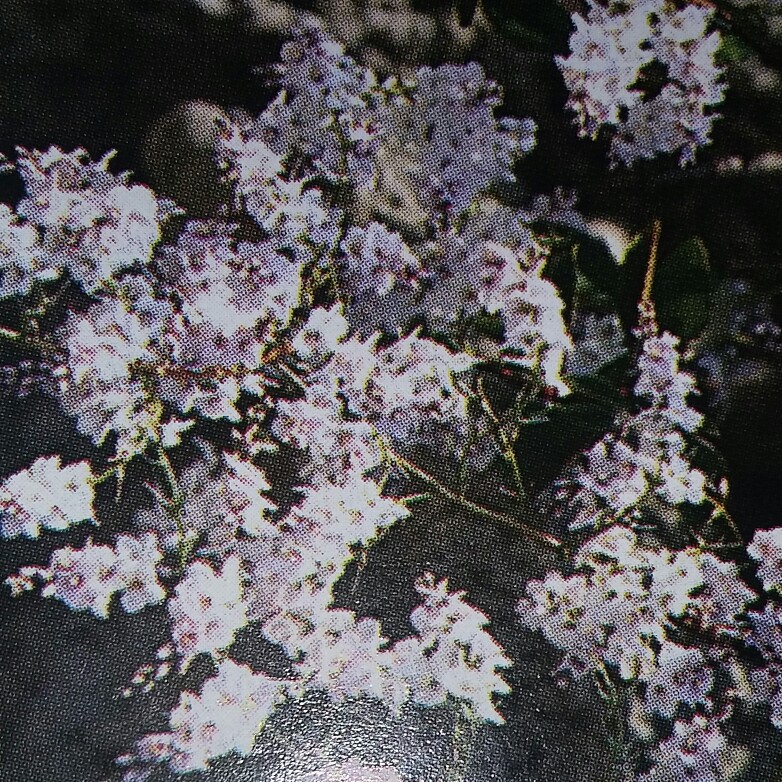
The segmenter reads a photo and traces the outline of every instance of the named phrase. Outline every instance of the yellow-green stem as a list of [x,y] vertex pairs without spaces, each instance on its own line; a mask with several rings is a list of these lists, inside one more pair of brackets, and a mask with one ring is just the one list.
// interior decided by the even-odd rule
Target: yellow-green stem
[[521,531],[557,549],[562,547],[561,541],[554,536],[525,524],[518,519],[486,508],[463,497],[442,484],[439,480],[402,456],[385,444],[384,451],[393,462],[405,471],[423,480],[445,498],[471,512],[493,520]]
[[509,439],[501,422],[496,415],[486,395],[484,388],[482,379],[478,379],[478,397],[482,407],[494,425],[500,441],[500,447],[504,458],[509,465],[513,473],[516,489],[519,497],[522,499],[526,496],[526,490],[523,478],[515,452],[514,445]]

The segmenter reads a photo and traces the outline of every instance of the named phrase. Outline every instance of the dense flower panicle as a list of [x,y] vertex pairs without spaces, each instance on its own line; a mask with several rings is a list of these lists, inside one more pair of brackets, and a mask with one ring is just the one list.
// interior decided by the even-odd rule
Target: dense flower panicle
[[249,754],[260,729],[284,695],[284,683],[228,659],[220,662],[216,675],[206,680],[199,695],[185,690],[170,717],[170,731],[162,734],[150,734],[137,744],[137,754],[140,760],[158,762],[165,759],[175,772],[182,773],[207,769],[209,760],[233,752],[245,755]]
[[637,364],[637,375],[633,391],[642,406],[638,412],[625,417],[615,431],[607,433],[586,452],[563,485],[575,488],[569,509],[571,529],[594,527],[604,522],[642,519],[646,498],[656,497],[673,506],[685,503],[699,505],[706,500],[706,475],[690,463],[685,436],[697,430],[703,422],[703,415],[689,404],[689,398],[697,392],[694,376],[680,369],[679,339],[668,332],[659,333],[652,317],[645,331],[639,332],[642,342]]
[[686,432],[693,432],[702,424],[703,416],[687,405],[688,396],[697,393],[694,375],[680,369],[679,339],[669,332],[665,332],[659,335],[652,334],[643,339],[642,352],[638,359],[638,375],[634,389],[635,395],[647,400],[676,426]]
[[[713,9],[705,4],[688,4],[683,9],[663,0],[635,0],[629,3],[600,3],[590,0],[586,18],[576,13],[573,18],[575,29],[570,38],[570,55],[556,59],[570,94],[568,105],[576,114],[581,135],[595,137],[602,126],[613,126],[616,130],[611,146],[612,159],[628,165],[664,153],[678,153],[681,166],[692,162],[697,148],[708,143],[716,114],[710,109],[724,99],[723,71],[715,64],[715,55],[721,40],[719,32],[706,33],[713,17]],[[661,65],[665,73],[663,85],[651,98],[644,93],[642,78],[647,67],[654,63]]]
[[649,34],[648,15],[656,11],[660,4],[657,0],[647,0],[631,3],[628,13],[611,13],[609,9],[591,0],[587,17],[575,14],[572,19],[575,29],[570,38],[570,54],[566,57],[558,57],[557,62],[570,92],[569,105],[576,112],[581,135],[595,136],[603,124],[620,124],[620,107],[635,105],[640,96],[632,91],[631,87],[637,79],[639,69],[653,60],[653,54],[640,48]]
[[93,477],[90,465],[84,461],[62,467],[59,456],[38,458],[30,467],[20,471],[5,480],[0,487],[0,537],[13,538],[21,535],[32,538],[38,537],[42,529],[63,530],[74,524],[93,518],[93,489],[91,483]]
[[[509,693],[510,689],[497,670],[510,666],[511,662],[499,645],[484,628],[489,620],[480,610],[464,601],[464,592],[451,592],[445,579],[438,582],[431,574],[426,574],[415,584],[424,601],[411,615],[411,622],[418,635],[417,652],[422,658],[414,664],[412,691],[413,700],[429,705],[444,702],[446,693],[466,706],[469,713],[480,719],[498,723],[505,722],[492,701],[492,695]],[[411,659],[407,654],[405,661],[409,666]]]
[[99,617],[107,618],[111,600],[117,590],[117,584],[113,574],[117,560],[115,552],[110,546],[94,545],[90,539],[82,549],[65,548],[54,551],[49,566],[50,581],[42,591],[43,595],[57,598],[74,610],[89,610]]
[[585,455],[584,471],[579,474],[579,482],[582,487],[604,501],[613,514],[619,518],[632,511],[648,489],[646,475],[637,462],[636,453],[623,442],[609,435],[596,443]]
[[35,226],[21,220],[7,204],[0,204],[0,279],[0,297],[23,296],[27,294],[36,280],[48,280],[57,278],[59,270],[42,248],[38,231]]
[[406,693],[395,680],[399,677],[393,666],[393,655],[386,648],[388,641],[382,636],[379,623],[371,618],[357,620],[352,612],[341,610],[329,610],[318,622],[313,631],[299,636],[299,644],[304,655],[303,660],[296,665],[297,672],[308,688],[327,692],[332,700],[338,703],[348,698],[368,697],[384,701],[397,708],[404,702]]
[[500,347],[505,358],[542,374],[544,382],[564,395],[570,391],[562,375],[564,357],[574,348],[563,318],[564,304],[555,286],[542,276],[546,255],[516,214],[503,208],[495,209],[488,208],[461,232],[449,231],[437,236],[441,249],[431,249],[443,258],[432,271],[430,288],[419,305],[432,327],[448,329],[453,327],[455,319],[473,316],[483,312],[502,315],[504,333]]
[[147,533],[140,536],[118,535],[114,548],[116,556],[114,572],[120,591],[120,604],[127,613],[136,613],[149,605],[157,604],[165,600],[165,591],[158,581],[157,567],[162,558],[162,554],[157,536],[151,533]]
[[[115,175],[109,171],[110,153],[93,163],[84,149],[67,153],[55,146],[43,152],[21,149],[15,166],[24,181],[27,196],[19,202],[17,213],[40,231],[40,250],[34,250],[32,261],[34,278],[49,277],[52,269],[65,269],[90,293],[96,292],[116,271],[150,260],[155,244],[160,240],[160,224],[177,211],[171,202],[161,200],[146,186],[128,183],[128,174]],[[35,268],[35,263],[43,267],[43,276]]]
[[519,611],[524,624],[543,633],[549,641],[566,653],[565,664],[574,671],[588,670],[604,661],[616,667],[621,677],[626,680],[652,676],[658,665],[654,648],[666,641],[666,631],[674,618],[684,615],[694,598],[693,594],[703,583],[697,549],[687,549],[677,553],[665,550],[655,552],[641,547],[635,534],[629,528],[617,525],[606,530],[590,540],[580,549],[575,559],[576,573],[566,578],[554,571],[541,581],[531,581],[527,586],[528,597],[520,602]]
[[407,700],[426,706],[443,705],[449,696],[456,699],[478,718],[496,722],[503,722],[492,701],[494,695],[507,693],[509,689],[496,669],[511,665],[502,649],[483,628],[488,620],[484,614],[462,600],[464,592],[450,593],[445,582],[436,584],[428,578],[419,583],[419,591],[428,590],[424,604],[410,617],[418,634],[390,645],[374,619],[357,619],[352,612],[336,609],[321,610],[308,621],[289,612],[264,622],[264,635],[284,647],[291,657],[304,656],[295,666],[301,680],[292,684],[304,689],[322,689],[337,703],[349,697],[365,696],[381,700],[396,712]]
[[782,528],[772,528],[774,529],[756,531],[752,541],[746,549],[749,555],[758,562],[758,575],[765,590],[782,592]]
[[380,132],[375,117],[375,105],[382,100],[375,75],[346,55],[343,46],[328,36],[316,22],[309,22],[295,30],[292,39],[283,45],[276,73],[281,92],[258,119],[259,129],[272,148],[282,156],[299,155],[303,158],[300,164],[312,172],[331,177],[349,176],[363,185],[369,175],[367,159],[375,150],[376,140]]
[[404,149],[415,162],[412,175],[417,189],[425,194],[424,203],[434,203],[433,218],[442,209],[450,216],[457,216],[470,206],[476,196],[491,183],[516,180],[511,171],[514,160],[535,146],[535,125],[533,121],[507,117],[498,120],[493,112],[501,102],[501,92],[497,84],[487,79],[480,65],[473,62],[465,65],[445,65],[435,68],[420,68],[411,83],[383,85],[397,93],[381,107],[379,123],[386,135],[400,139]]
[[353,472],[366,473],[381,464],[381,453],[374,428],[366,422],[345,420],[336,384],[332,383],[330,389],[327,385],[310,387],[306,398],[297,400],[279,400],[276,404],[272,432],[278,440],[301,449],[309,457],[304,469],[307,479],[314,483],[324,480],[337,485],[349,479]]
[[[273,323],[279,327],[287,324],[292,309],[298,304],[300,287],[300,265],[283,256],[268,242],[254,243],[236,240],[233,226],[205,221],[191,221],[178,236],[176,245],[163,248],[159,255],[158,266],[166,283],[181,302],[181,312],[190,324],[210,324],[227,342],[242,328],[249,329],[259,323]],[[229,365],[235,362],[234,356],[220,352],[220,362]],[[221,346],[224,351],[231,348],[228,344]]]
[[[273,431],[280,439],[308,449],[316,459],[327,456],[331,447],[333,452],[366,471],[377,464],[377,447],[372,445],[370,434],[373,430],[403,445],[420,439],[434,431],[452,430],[463,433],[467,422],[466,398],[457,387],[456,376],[470,369],[476,360],[466,354],[451,351],[439,343],[414,332],[384,347],[380,333],[364,341],[357,336],[332,342],[330,361],[309,378],[305,399],[278,402]],[[361,418],[360,423],[344,420],[341,397],[346,401],[349,412]]]
[[555,286],[542,277],[543,264],[540,257],[533,256],[532,266],[522,270],[523,259],[508,248],[487,242],[484,248],[486,265],[478,291],[478,302],[490,313],[501,312],[505,323],[504,344],[509,352],[509,358],[541,373],[545,382],[565,395],[569,390],[561,375],[565,355],[573,346],[563,320],[564,305]]
[[712,554],[705,551],[699,558],[700,571],[703,581],[703,586],[690,601],[687,611],[702,627],[719,634],[740,635],[738,617],[745,613],[748,605],[757,601],[758,595],[743,582],[736,563],[721,560]]
[[692,707],[709,705],[709,696],[714,684],[714,676],[701,650],[689,647],[684,647],[666,640],[658,654],[657,668],[643,680],[646,688],[645,695],[646,706],[651,711],[670,719],[676,715],[680,704]]
[[409,511],[402,504],[391,498],[383,496],[376,482],[354,474],[351,481],[339,486],[324,484],[306,490],[301,503],[293,507],[284,521],[285,529],[297,534],[317,528],[323,531],[324,536],[346,544],[367,543],[383,530],[409,515]]
[[396,286],[419,288],[423,270],[420,262],[406,245],[399,233],[390,231],[380,223],[372,222],[365,228],[351,227],[341,245],[345,254],[348,277],[357,293],[375,292],[381,297],[387,294]]
[[[401,443],[407,443],[423,432],[439,426],[460,429],[467,424],[466,398],[455,385],[454,376],[471,368],[475,360],[466,354],[454,353],[443,346],[415,332],[386,347],[379,347],[377,338],[373,344],[374,363],[367,373],[365,366],[359,366],[354,374],[345,376],[343,389],[349,406],[374,424],[379,432]],[[342,356],[349,355],[346,349]]]
[[242,565],[238,557],[231,557],[223,563],[219,574],[205,562],[195,561],[188,566],[182,579],[177,586],[174,597],[166,604],[172,624],[172,636],[177,652],[182,658],[182,669],[187,668],[194,657],[201,653],[213,654],[226,649],[233,643],[236,632],[247,623],[247,608],[243,596],[244,591]]
[[[226,142],[237,150],[239,157],[248,155],[247,146],[271,185],[274,165],[282,164],[293,177],[319,175],[338,182],[349,178],[360,190],[377,195],[376,209],[383,209],[380,202],[397,203],[396,211],[401,214],[414,205],[423,211],[413,222],[440,223],[444,212],[452,217],[462,213],[489,183],[514,179],[511,170],[514,159],[535,146],[533,121],[494,117],[494,111],[501,101],[498,85],[487,79],[477,63],[420,69],[413,79],[401,83],[392,77],[379,86],[376,76],[344,53],[344,48],[328,36],[315,22],[296,29],[292,40],[283,46],[277,74],[281,93],[254,122],[244,124],[244,143]],[[272,156],[256,149],[268,145]],[[265,212],[254,207],[248,213]]]
[[225,169],[243,209],[264,230],[275,249],[286,249],[302,262],[313,259],[313,246],[330,246],[336,238],[340,212],[328,206],[319,189],[310,185],[307,179],[282,178],[281,161],[255,134],[257,130],[251,123],[234,123],[218,142],[218,160]]
[[327,309],[321,307],[313,309],[310,313],[307,320],[298,331],[292,341],[292,347],[302,361],[316,365],[323,362],[336,352],[340,343],[347,335],[350,329],[350,325],[344,314],[344,308],[340,305],[333,305]]
[[46,597],[56,597],[74,610],[87,610],[104,619],[108,616],[112,597],[120,592],[120,604],[127,613],[135,613],[146,607],[163,601],[165,593],[158,581],[156,566],[162,556],[155,535],[148,534],[139,538],[129,535],[118,535],[115,547],[94,544],[90,538],[81,550],[69,547],[58,549],[52,554],[48,568],[37,574],[45,582],[40,594]]
[[375,329],[381,328],[391,333],[402,331],[421,310],[420,300],[423,292],[422,284],[428,280],[430,275],[398,232],[391,231],[380,223],[373,221],[366,228],[354,226],[350,228],[341,244],[344,260],[344,273],[347,289],[350,294],[349,313],[351,323],[366,337]]
[[100,445],[112,431],[118,434],[117,450],[120,454],[133,452],[154,435],[155,420],[148,410],[148,398],[140,378],[134,372],[134,366],[153,364],[156,358],[153,344],[158,332],[155,326],[146,324],[130,306],[118,299],[106,298],[95,303],[82,313],[70,315],[58,336],[67,352],[67,374],[61,381],[60,397],[65,411],[74,416],[80,430]]
[[261,352],[274,332],[285,325],[298,302],[300,286],[300,264],[289,260],[276,251],[270,243],[235,242],[230,227],[224,228],[208,223],[190,223],[179,238],[176,246],[163,250],[160,266],[171,295],[180,305],[161,325],[161,363],[165,364],[156,383],[159,395],[185,413],[194,411],[208,417],[238,420],[239,414],[235,405],[242,390],[262,397],[266,389],[259,365]]

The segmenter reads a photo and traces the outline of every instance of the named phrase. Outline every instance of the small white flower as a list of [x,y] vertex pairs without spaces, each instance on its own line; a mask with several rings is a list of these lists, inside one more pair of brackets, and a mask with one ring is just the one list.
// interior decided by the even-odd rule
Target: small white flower
[[216,675],[206,680],[200,694],[185,691],[170,718],[171,732],[160,737],[149,736],[144,744],[147,755],[169,758],[172,769],[179,773],[206,769],[208,761],[231,752],[248,755],[252,749],[257,734],[284,694],[283,684],[261,673],[254,673],[249,667],[238,664],[231,660],[225,660],[220,664]]
[[64,548],[57,550],[52,554],[49,566],[49,582],[42,590],[42,596],[58,598],[75,611],[88,610],[104,620],[108,615],[112,596],[124,586],[117,576],[118,555],[110,546],[96,545],[89,540],[82,549]]
[[59,456],[39,457],[30,467],[11,476],[0,487],[0,536],[10,538],[21,535],[37,538],[42,528],[53,530],[63,530],[74,524],[91,519],[93,515],[92,505],[93,501],[92,474],[89,464],[85,461],[61,467]]
[[167,607],[172,624],[172,639],[183,660],[182,667],[187,668],[194,657],[201,653],[211,654],[225,649],[233,643],[236,632],[247,623],[246,606],[243,600],[243,574],[240,560],[236,557],[227,559],[218,575],[208,564],[198,561],[191,563],[177,586],[174,597],[168,602]]

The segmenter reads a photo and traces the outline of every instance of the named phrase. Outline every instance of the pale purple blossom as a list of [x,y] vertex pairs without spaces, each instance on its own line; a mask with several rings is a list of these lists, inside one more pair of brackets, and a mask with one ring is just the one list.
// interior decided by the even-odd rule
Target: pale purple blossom
[[249,667],[226,660],[220,663],[216,675],[206,680],[200,693],[185,691],[169,718],[170,732],[148,735],[137,744],[137,756],[144,761],[167,761],[172,769],[179,773],[206,769],[211,759],[233,752],[247,756],[252,749],[257,733],[285,694],[284,684],[261,673],[254,673]]
[[[665,153],[678,153],[680,166],[692,163],[697,147],[708,145],[714,120],[718,116],[712,108],[724,100],[723,70],[714,60],[722,38],[718,31],[708,32],[714,16],[714,9],[704,4],[681,7],[659,0],[636,0],[630,3],[601,3],[589,0],[586,16],[574,13],[569,55],[555,58],[569,92],[568,107],[575,112],[580,135],[595,138],[603,126],[615,129],[611,144],[612,162],[627,165]],[[665,80],[658,94],[647,99],[638,79],[653,62],[665,68]]]
[[173,641],[182,660],[182,667],[187,668],[194,657],[201,653],[213,654],[226,649],[232,644],[237,631],[247,623],[246,605],[243,599],[244,579],[241,562],[238,558],[232,557],[223,563],[219,573],[205,562],[195,561],[188,566],[182,579],[177,586],[174,597],[167,602],[167,609],[171,620]]
[[[171,202],[160,199],[145,185],[129,184],[128,173],[116,175],[110,172],[109,165],[114,153],[109,153],[96,162],[91,161],[87,151],[79,148],[67,154],[56,146],[42,152],[18,148],[19,156],[15,166],[24,181],[26,196],[19,203],[17,213],[40,231],[40,244],[33,254],[32,269],[35,278],[50,277],[50,269],[66,269],[89,293],[94,293],[119,270],[150,260],[154,248],[160,237],[161,224],[177,211]],[[35,267],[45,269],[43,276]]]
[[92,472],[89,464],[84,461],[61,467],[60,456],[39,457],[30,467],[20,471],[6,479],[0,487],[0,537],[11,538],[21,535],[32,538],[38,537],[42,529],[63,530],[74,524],[93,519],[93,504]]

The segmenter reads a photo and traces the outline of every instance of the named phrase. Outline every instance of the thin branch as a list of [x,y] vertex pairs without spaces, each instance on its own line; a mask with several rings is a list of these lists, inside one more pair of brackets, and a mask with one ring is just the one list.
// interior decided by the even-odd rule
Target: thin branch
[[511,468],[513,473],[517,491],[521,498],[526,497],[526,490],[521,472],[515,452],[514,445],[509,439],[502,423],[495,413],[485,392],[482,377],[477,380],[478,390],[477,395],[482,407],[496,428],[504,458]]
[[443,497],[473,513],[493,520],[522,531],[554,548],[562,548],[562,542],[554,536],[525,524],[516,518],[488,509],[461,496],[445,486],[436,478],[400,455],[386,444],[385,450],[391,459],[400,467],[407,472],[421,479],[431,486]]
[[653,306],[652,295],[652,290],[654,282],[654,278],[657,266],[659,245],[661,230],[661,220],[657,217],[653,222],[649,256],[640,303],[641,307],[648,311]]

